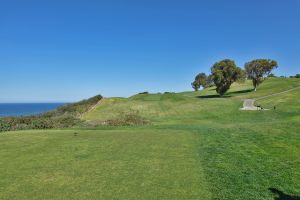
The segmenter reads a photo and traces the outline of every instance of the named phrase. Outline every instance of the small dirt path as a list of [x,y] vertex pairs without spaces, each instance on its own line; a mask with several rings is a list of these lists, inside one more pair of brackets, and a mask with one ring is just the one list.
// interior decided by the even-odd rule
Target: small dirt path
[[[297,87],[280,92],[276,93],[275,93],[268,95],[252,99],[245,99],[243,103],[243,108],[239,109],[242,110],[262,110],[262,108],[260,107],[255,106],[255,101],[263,99],[274,96],[290,92],[295,90],[300,89],[300,86],[297,86]],[[265,108],[264,110],[266,110]]]
[[269,97],[278,95],[290,92],[295,90],[300,89],[300,86],[297,86],[297,87],[283,91],[281,92],[268,95],[256,98],[255,99],[255,100],[259,100],[264,99]]
[[255,101],[254,99],[245,99],[243,103],[243,108],[240,109],[243,110],[259,110],[257,109],[259,108],[254,105]]

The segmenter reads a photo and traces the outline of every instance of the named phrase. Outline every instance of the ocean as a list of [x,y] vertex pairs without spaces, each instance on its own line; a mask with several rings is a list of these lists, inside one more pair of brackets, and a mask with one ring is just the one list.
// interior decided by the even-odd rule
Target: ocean
[[66,103],[0,103],[0,117],[9,116],[24,116],[41,114],[42,113],[53,110],[60,106],[64,105]]

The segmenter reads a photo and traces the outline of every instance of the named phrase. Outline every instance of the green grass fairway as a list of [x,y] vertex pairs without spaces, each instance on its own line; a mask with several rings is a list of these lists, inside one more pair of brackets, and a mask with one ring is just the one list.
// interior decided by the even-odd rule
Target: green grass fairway
[[200,196],[206,199],[210,199],[210,193],[206,184],[201,162],[198,158],[197,147],[193,141],[193,134],[188,132],[172,130],[168,131],[158,130],[137,129],[133,130],[114,130],[80,131],[78,135],[74,137],[74,131],[34,131],[5,134],[1,136],[1,177],[0,184],[1,190],[0,199],[146,199],[195,199]]
[[276,188],[287,195],[300,196],[300,90],[260,100],[256,102],[269,109],[276,106],[276,110],[260,111],[239,111],[243,99],[263,96],[289,89],[300,85],[300,79],[271,78],[265,81],[256,92],[251,91],[251,83],[248,81],[242,84],[234,84],[231,89],[224,98],[217,98],[213,87],[202,91],[165,94],[150,94],[136,95],[129,98],[107,98],[95,109],[82,117],[89,121],[107,120],[115,118],[122,112],[137,110],[142,116],[151,121],[150,125],[131,127],[102,127],[91,129],[76,128],[65,130],[23,131],[0,133],[0,199],[139,199],[179,199],[200,199],[207,200],[212,199],[271,200],[275,197],[268,188]]

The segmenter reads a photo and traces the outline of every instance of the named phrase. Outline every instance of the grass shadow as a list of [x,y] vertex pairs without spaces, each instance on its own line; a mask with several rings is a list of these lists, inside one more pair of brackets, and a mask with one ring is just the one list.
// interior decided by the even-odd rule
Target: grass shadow
[[201,96],[196,96],[196,98],[207,99],[214,98],[227,98],[232,96],[226,95],[225,95],[222,97],[219,95],[205,95]]
[[247,90],[243,90],[231,92],[225,93],[228,95],[237,94],[241,94],[248,93],[254,91],[253,89],[245,89]]
[[286,194],[283,192],[275,188],[269,188],[270,191],[275,195],[277,196],[273,198],[275,199],[273,200],[300,200],[300,197],[298,196],[294,196]]
[[[247,89],[245,90],[236,91],[232,92],[228,92],[222,97],[216,94],[212,95],[208,95],[196,96],[196,98],[210,99],[211,98],[227,98],[231,97],[236,94],[241,94],[248,93],[254,91],[253,89]],[[214,90],[216,89],[211,89]]]

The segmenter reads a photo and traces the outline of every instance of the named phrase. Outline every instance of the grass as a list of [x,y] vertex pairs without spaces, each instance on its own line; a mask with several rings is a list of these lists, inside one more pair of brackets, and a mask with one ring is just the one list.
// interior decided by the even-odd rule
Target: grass
[[[145,199],[158,199],[165,198],[169,199],[182,198],[194,199],[200,196],[208,198],[210,194],[206,189],[205,183],[201,181],[204,174],[195,156],[197,152],[192,142],[193,138],[191,134],[175,130],[168,133],[161,131],[152,131],[140,129],[133,132],[128,130],[113,130],[81,131],[75,136],[73,130],[55,131],[31,131],[10,133],[2,135],[1,146],[1,176],[0,187],[6,189],[1,191],[0,199]],[[12,151],[15,155],[14,159],[10,158]],[[204,190],[199,190],[200,186]]]
[[210,88],[204,91],[164,94],[142,94],[127,98],[106,98],[97,108],[82,117],[88,121],[111,119],[128,110],[138,110],[141,115],[152,122],[150,125],[129,127],[102,127],[91,129],[82,128],[57,130],[6,132],[0,135],[0,199],[205,199],[275,199],[269,188],[275,188],[289,195],[300,196],[300,137],[299,133],[300,121],[300,91],[296,90],[279,96],[273,96],[258,102],[265,107],[276,105],[276,110],[247,112],[238,110],[242,105],[242,99],[262,96],[292,88],[300,84],[300,79],[290,79],[272,78],[264,82],[256,92],[250,91],[252,85],[248,82],[233,85],[226,98],[208,98],[216,92]]

